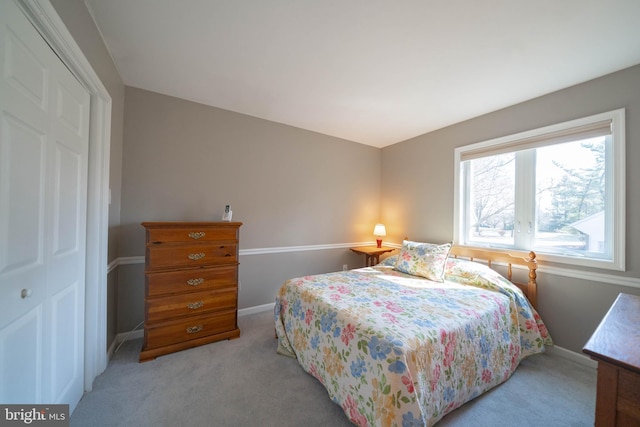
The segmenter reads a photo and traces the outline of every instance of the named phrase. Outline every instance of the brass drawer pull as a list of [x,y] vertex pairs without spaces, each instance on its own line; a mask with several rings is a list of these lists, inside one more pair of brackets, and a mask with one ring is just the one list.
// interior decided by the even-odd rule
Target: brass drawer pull
[[191,286],[197,286],[205,282],[203,278],[193,278],[195,279],[190,279],[186,281],[187,284]]
[[190,309],[198,309],[202,307],[203,307],[204,303],[203,301],[196,301],[198,302],[188,303],[187,306]]
[[198,325],[194,326],[186,328],[186,332],[190,334],[198,333],[199,332],[203,330],[203,326],[201,325]]
[[191,238],[195,240],[199,239],[205,236],[207,234],[204,232],[189,232],[188,235]]
[[188,259],[196,261],[199,260],[205,257],[205,253],[199,252],[201,253],[192,253],[188,255]]

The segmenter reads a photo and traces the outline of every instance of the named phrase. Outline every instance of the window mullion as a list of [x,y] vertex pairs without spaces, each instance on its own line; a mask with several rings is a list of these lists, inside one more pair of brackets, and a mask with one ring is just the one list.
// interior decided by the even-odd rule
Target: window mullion
[[461,164],[463,169],[461,174],[462,180],[462,204],[466,207],[462,213],[462,234],[461,232],[462,241],[466,244],[468,243],[470,238],[469,231],[471,228],[471,197],[470,193],[471,185],[471,166],[468,161]]
[[531,149],[516,153],[515,194],[515,215],[516,223],[515,246],[517,249],[529,250],[533,247],[535,231],[535,150]]

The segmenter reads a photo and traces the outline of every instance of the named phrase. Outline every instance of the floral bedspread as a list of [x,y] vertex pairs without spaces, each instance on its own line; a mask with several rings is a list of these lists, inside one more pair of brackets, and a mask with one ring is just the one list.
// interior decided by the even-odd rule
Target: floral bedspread
[[280,352],[296,357],[302,368],[318,379],[352,422],[360,426],[431,426],[449,412],[508,379],[523,357],[543,351],[545,345],[552,344],[542,321],[518,288],[486,266],[468,261],[452,259],[447,262],[445,282],[439,283],[397,272],[390,267],[382,266],[291,279],[283,284],[276,299],[275,322]]

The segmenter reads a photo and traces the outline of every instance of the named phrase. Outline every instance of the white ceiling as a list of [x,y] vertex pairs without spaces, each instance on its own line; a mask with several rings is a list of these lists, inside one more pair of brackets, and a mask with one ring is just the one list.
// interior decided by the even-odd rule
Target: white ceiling
[[102,34],[125,84],[374,146],[382,147],[640,63],[640,0],[198,0],[85,0]]

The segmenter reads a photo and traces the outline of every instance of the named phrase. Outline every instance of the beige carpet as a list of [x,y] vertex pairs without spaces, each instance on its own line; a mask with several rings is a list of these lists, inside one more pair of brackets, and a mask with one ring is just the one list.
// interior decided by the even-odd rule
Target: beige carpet
[[[339,406],[332,402],[319,382],[301,369],[296,360],[276,354],[277,341],[274,337],[273,313],[265,312],[239,318],[241,337],[235,340],[220,342],[160,357],[153,361],[141,364],[136,361],[142,340],[127,341],[114,357],[106,370],[95,382],[93,391],[85,395],[71,417],[71,426],[272,426],[337,427],[351,425]],[[436,426],[491,426],[593,426],[594,419],[596,371],[556,355],[543,354],[526,358],[507,382],[444,417]]]

